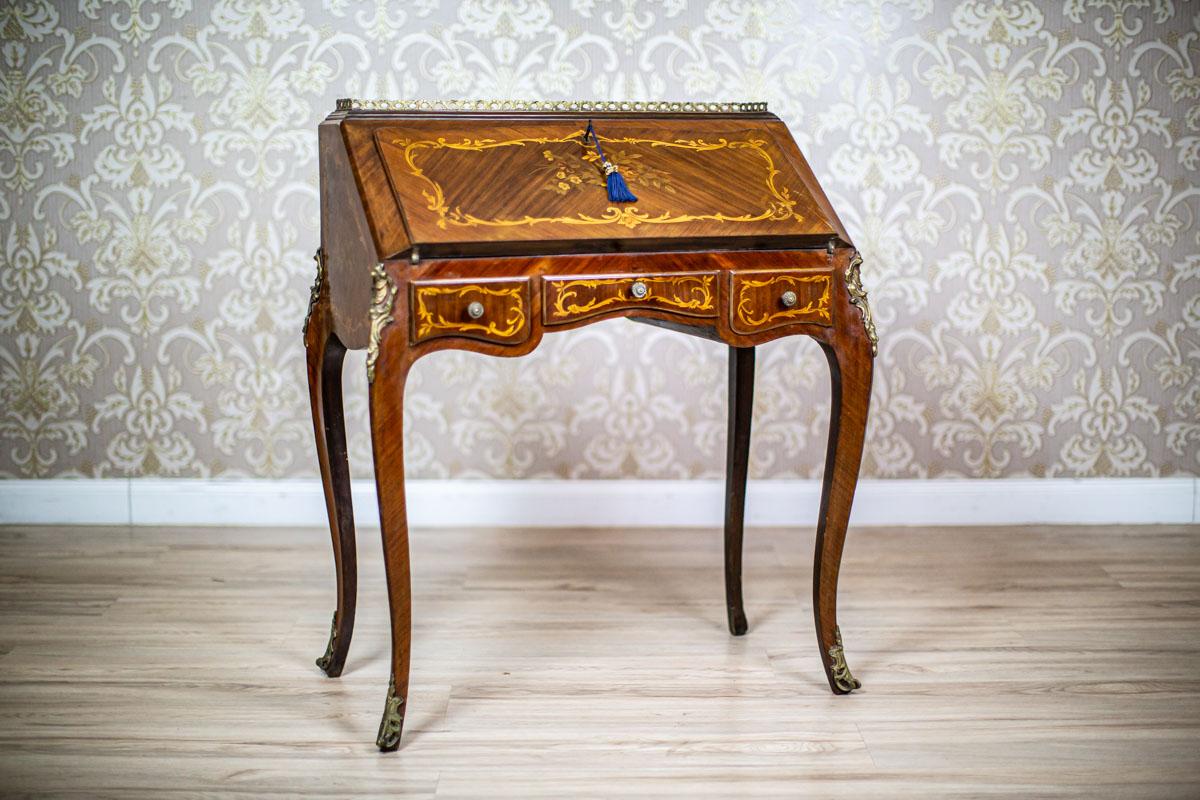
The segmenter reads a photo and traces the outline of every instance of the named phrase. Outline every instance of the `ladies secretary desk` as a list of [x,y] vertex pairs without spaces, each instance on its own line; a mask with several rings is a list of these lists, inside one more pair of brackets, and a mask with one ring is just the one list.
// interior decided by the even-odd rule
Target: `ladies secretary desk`
[[[821,657],[831,689],[841,695],[860,687],[847,668],[835,613],[838,571],[861,459],[877,340],[853,245],[784,124],[760,103],[399,102],[343,100],[319,127],[321,242],[304,334],[314,429],[336,564],[337,605],[327,650],[317,663],[331,678],[341,674],[351,640],[356,600],[356,555],[340,377],[346,348],[365,348],[372,440],[391,619],[391,675],[377,745],[391,751],[399,744],[408,689],[411,614],[410,570],[403,467],[403,395],[407,373],[418,357],[451,347],[496,356],[522,356],[534,350],[544,334],[621,316],[722,342],[729,346],[729,430],[726,468],[725,579],[728,622],[733,636],[747,632],[741,588],[741,554],[756,345],[786,336],[810,335],[824,350],[833,376],[831,421],[814,562],[814,613]],[[625,181],[615,190],[613,172]]]

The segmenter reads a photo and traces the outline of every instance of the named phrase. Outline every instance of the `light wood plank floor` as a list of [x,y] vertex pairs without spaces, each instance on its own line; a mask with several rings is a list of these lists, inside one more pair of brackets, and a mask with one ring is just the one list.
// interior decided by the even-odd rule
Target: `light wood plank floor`
[[163,798],[198,794],[552,798],[662,796],[867,798],[960,797],[1200,798],[1200,528],[1162,528],[853,529],[843,569],[841,621],[849,663],[865,689],[847,698],[828,693],[814,645],[809,586],[811,531],[752,530],[747,533],[746,586],[750,633],[736,640],[726,633],[718,531],[416,531],[413,537],[415,616],[412,692],[401,752],[380,756],[372,744],[386,688],[386,607],[377,530],[360,533],[360,618],[344,677],[327,680],[312,663],[324,648],[332,604],[332,560],[324,531],[0,528],[0,791],[9,794]]

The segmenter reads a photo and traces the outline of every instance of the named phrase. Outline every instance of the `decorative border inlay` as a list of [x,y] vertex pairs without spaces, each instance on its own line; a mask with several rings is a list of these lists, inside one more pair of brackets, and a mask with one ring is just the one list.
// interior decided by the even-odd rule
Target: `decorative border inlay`
[[862,262],[861,257],[856,251],[850,261],[846,271],[846,284],[851,303],[858,307],[862,311],[866,333],[871,345],[871,356],[876,356],[878,352],[878,336],[871,309],[868,300],[867,293],[861,281],[860,269]]
[[[656,276],[629,276],[617,278],[584,279],[570,280],[547,280],[546,285],[553,287],[554,297],[548,308],[553,318],[573,318],[596,313],[608,306],[619,303],[645,304],[652,298],[679,311],[715,311],[713,284],[715,275]],[[607,285],[625,286],[639,281],[647,286],[648,291],[645,297],[640,299],[615,295],[602,298],[592,297],[582,302],[571,303],[580,288],[595,288]],[[656,294],[653,289],[657,286],[664,288],[668,293]]]
[[314,254],[314,258],[317,267],[314,281],[310,289],[310,296],[308,306],[302,328],[302,334],[307,335],[310,321],[319,300],[325,284],[326,272],[324,253],[319,247]]
[[862,687],[861,682],[852,676],[845,659],[840,628],[835,627],[835,636],[836,644],[828,650],[831,661],[831,672],[835,684],[838,689],[846,693]]
[[[739,287],[735,311],[738,321],[748,328],[756,328],[783,319],[807,316],[814,314],[825,324],[831,324],[831,276],[827,274],[811,275],[774,275],[763,280],[752,280],[738,277],[735,273],[734,279]],[[765,287],[786,282],[801,283],[824,283],[824,289],[820,297],[801,306],[775,311],[762,312],[762,316],[757,317],[753,316],[752,297],[748,295],[748,290]]]
[[366,361],[366,371],[369,384],[373,382],[375,374],[375,366],[378,359],[381,339],[384,328],[392,322],[393,305],[397,287],[383,263],[376,263],[372,268],[373,293],[370,309],[370,327]]
[[730,216],[719,212],[704,214],[679,214],[667,211],[655,216],[638,210],[637,205],[611,205],[601,217],[580,213],[573,216],[503,218],[485,219],[449,206],[442,186],[424,173],[415,161],[417,153],[424,149],[437,150],[483,151],[503,147],[577,142],[585,133],[581,130],[563,137],[527,137],[501,141],[479,138],[452,142],[442,138],[427,140],[392,139],[390,145],[402,148],[403,159],[411,175],[424,181],[429,187],[421,192],[427,202],[427,209],[437,214],[437,227],[447,230],[450,225],[464,226],[507,227],[553,223],[572,225],[618,224],[632,229],[641,224],[669,224],[699,221],[750,223],[767,220],[782,221],[792,219],[802,223],[806,218],[795,211],[796,202],[788,187],[777,187],[775,181],[779,173],[770,154],[765,149],[766,139],[730,140],[722,138],[711,142],[700,139],[668,141],[638,137],[600,138],[605,144],[647,144],[655,148],[677,148],[699,153],[725,149],[751,151],[763,159],[766,168],[765,188],[772,199],[761,213]]
[[[499,338],[510,338],[522,330],[526,324],[523,296],[527,286],[523,285],[504,288],[490,288],[476,284],[445,286],[414,284],[415,324],[416,339],[420,341],[443,332],[462,334],[474,333]],[[440,313],[435,315],[425,304],[426,299],[441,295],[460,295],[471,292],[502,298],[510,298],[514,301],[505,320],[484,322],[448,320]]]
[[577,100],[543,101],[460,99],[407,100],[341,98],[336,101],[336,111],[358,110],[377,111],[457,111],[586,112],[651,113],[724,113],[739,114],[767,112],[767,102],[616,101]]

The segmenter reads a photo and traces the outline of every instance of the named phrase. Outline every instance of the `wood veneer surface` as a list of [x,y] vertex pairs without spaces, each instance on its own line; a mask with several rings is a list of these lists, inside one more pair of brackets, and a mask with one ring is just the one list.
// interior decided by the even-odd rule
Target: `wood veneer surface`
[[547,254],[551,253],[745,248],[822,247],[832,238],[850,241],[782,122],[772,115],[712,115],[690,118],[637,114],[596,117],[595,124],[607,157],[615,163],[638,199],[630,204],[609,202],[595,148],[585,142],[586,114],[496,114],[483,117],[409,114],[378,115],[336,112],[326,122],[341,125],[351,168],[331,171],[329,183],[354,181],[366,211],[380,259],[399,256],[415,245],[423,256]]

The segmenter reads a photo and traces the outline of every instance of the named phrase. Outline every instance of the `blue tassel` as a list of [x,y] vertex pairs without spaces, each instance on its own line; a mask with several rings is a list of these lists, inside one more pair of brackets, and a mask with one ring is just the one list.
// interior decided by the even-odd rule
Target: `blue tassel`
[[585,134],[585,143],[590,138],[602,163],[606,178],[606,185],[609,202],[636,202],[638,198],[630,191],[623,177],[618,170],[616,166],[605,157],[598,137],[595,132],[590,119]]
[[606,163],[605,168],[607,175],[606,180],[608,197],[611,202],[636,202],[638,198],[630,192],[624,179],[620,172],[610,163]]

